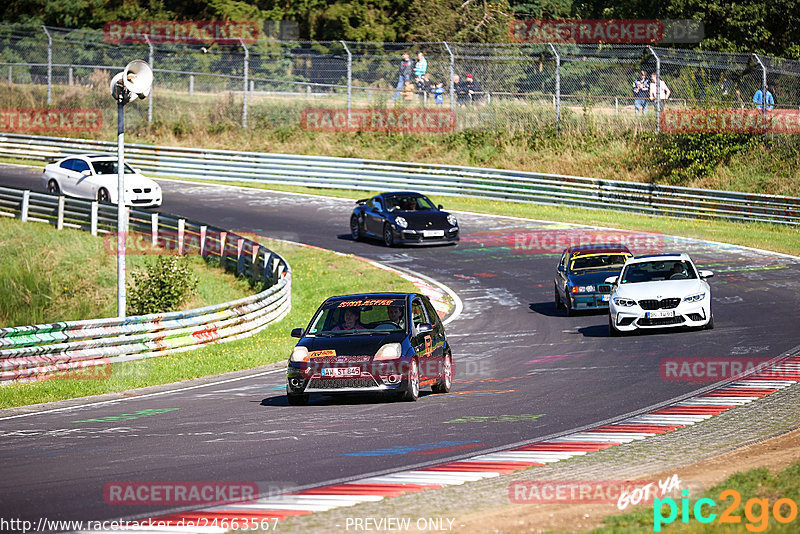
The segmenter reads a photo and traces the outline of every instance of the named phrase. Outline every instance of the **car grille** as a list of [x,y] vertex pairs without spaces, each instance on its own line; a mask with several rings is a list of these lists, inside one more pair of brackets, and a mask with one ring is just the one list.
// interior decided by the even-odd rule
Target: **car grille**
[[130,201],[133,204],[148,204],[153,202],[153,200],[151,199],[135,199]]
[[603,284],[598,286],[598,291],[601,293],[610,293],[611,291],[611,285],[605,284]]
[[373,388],[377,385],[374,379],[358,379],[338,378],[322,379],[312,378],[308,384],[308,388],[313,389],[334,389],[357,388]]
[[681,300],[680,298],[668,298],[666,299],[657,300],[655,299],[648,299],[640,300],[638,303],[641,308],[645,310],[670,309],[676,308],[679,304]]
[[658,318],[645,318],[639,319],[638,324],[641,326],[661,326],[679,324],[683,323],[684,321],[683,317],[679,316],[674,317]]
[[150,193],[152,189],[148,188],[143,188],[145,189],[139,188],[134,188],[133,191],[135,193],[141,194],[142,193]]

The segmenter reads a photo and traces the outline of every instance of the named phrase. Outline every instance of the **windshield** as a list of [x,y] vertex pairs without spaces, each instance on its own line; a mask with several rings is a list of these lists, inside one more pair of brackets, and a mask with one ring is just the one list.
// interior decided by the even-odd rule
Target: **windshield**
[[351,300],[338,300],[325,304],[315,316],[307,333],[310,335],[335,336],[362,334],[402,332],[406,331],[406,309],[404,299],[381,299],[359,298]]
[[[117,161],[93,161],[92,164],[97,175],[117,174],[118,170]],[[129,166],[125,163],[125,174],[135,174],[135,171]]]
[[391,212],[400,211],[423,211],[434,210],[436,209],[432,202],[427,197],[420,195],[385,195],[384,198],[387,211]]
[[659,261],[635,263],[628,266],[623,272],[620,278],[620,284],[670,280],[697,279],[697,274],[692,264],[683,260],[669,260],[665,261]]
[[619,254],[595,254],[578,256],[573,258],[571,262],[571,270],[574,271],[592,269],[602,269],[617,268],[621,269],[625,262],[631,255],[621,253]]

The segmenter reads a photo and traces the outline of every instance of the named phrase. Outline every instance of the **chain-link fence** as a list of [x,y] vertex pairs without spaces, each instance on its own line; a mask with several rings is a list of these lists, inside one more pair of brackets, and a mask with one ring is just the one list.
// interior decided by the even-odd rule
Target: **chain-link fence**
[[[104,130],[113,131],[116,123],[115,103],[109,94],[109,79],[132,59],[148,60],[155,73],[154,89],[148,101],[127,108],[126,119],[132,127],[146,123],[169,124],[177,135],[200,123],[209,131],[243,127],[280,127],[300,124],[303,110],[310,108],[368,109],[385,108],[436,108],[454,112],[456,129],[495,127],[514,130],[550,125],[562,125],[592,117],[657,131],[662,109],[756,109],[757,92],[777,109],[800,111],[800,62],[752,54],[737,54],[631,45],[519,43],[515,44],[308,42],[262,39],[251,43],[200,45],[154,43],[136,44],[109,44],[101,31],[0,24],[0,68],[9,88],[0,95],[4,130],[31,129],[30,118],[14,118],[14,111],[59,108],[89,108],[101,110]],[[427,59],[426,77],[400,78],[401,52],[410,51],[412,68],[420,51]],[[636,81],[643,77],[647,83],[636,96]],[[648,90],[663,84],[669,89]]]

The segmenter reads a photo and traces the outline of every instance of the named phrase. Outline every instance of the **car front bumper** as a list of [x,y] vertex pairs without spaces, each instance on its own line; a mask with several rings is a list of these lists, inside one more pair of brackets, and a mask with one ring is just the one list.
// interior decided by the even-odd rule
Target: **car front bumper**
[[674,327],[704,327],[711,319],[710,303],[682,303],[674,309],[660,310],[643,310],[639,306],[625,307],[610,303],[609,312],[617,330],[622,331],[633,331],[639,329],[656,329]]
[[[287,368],[287,392],[291,394],[302,394],[317,393],[332,394],[366,392],[402,392],[408,390],[407,362],[403,373],[404,364],[400,362],[373,363],[360,368],[357,375],[332,377],[322,375],[325,371],[318,367],[310,367],[306,364],[299,364],[291,361]],[[342,366],[330,366],[325,369],[335,368],[348,369]]]
[[459,227],[453,227],[449,229],[441,231],[441,235],[431,234],[431,230],[397,229],[393,229],[394,241],[396,244],[409,245],[431,245],[456,243],[459,239]]
[[571,293],[570,298],[572,309],[577,311],[584,310],[607,310],[609,307],[610,293]]

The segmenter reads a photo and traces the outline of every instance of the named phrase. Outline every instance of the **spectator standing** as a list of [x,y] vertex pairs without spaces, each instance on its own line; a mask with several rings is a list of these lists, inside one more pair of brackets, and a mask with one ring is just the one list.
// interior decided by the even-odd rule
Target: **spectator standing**
[[435,105],[442,105],[443,103],[444,88],[442,82],[438,82],[432,89],[432,93],[434,94]]
[[427,61],[424,56],[422,52],[418,52],[417,56],[417,60],[414,67],[414,73],[415,79],[417,86],[420,91],[424,90],[424,78],[427,72]]
[[396,102],[400,95],[400,92],[404,90],[406,84],[410,82],[412,78],[412,72],[413,68],[409,53],[404,51],[402,54],[402,59],[399,66],[399,76],[395,94],[391,100]]
[[648,101],[650,93],[649,84],[645,70],[640,70],[640,78],[633,82],[633,91],[635,110],[635,114],[641,113],[642,115],[647,113]]
[[[656,108],[659,112],[663,110],[667,101],[671,95],[671,91],[666,84],[663,79],[657,81],[657,73],[652,72],[649,88],[649,96],[650,100],[656,103]],[[659,105],[659,100],[660,102],[660,108]]]
[[483,94],[482,89],[480,85],[474,77],[470,72],[466,77],[467,92],[469,96],[469,101],[476,104],[482,100]]
[[766,92],[766,98],[762,92],[762,89],[758,89],[755,93],[752,100],[757,109],[764,109],[766,105],[766,110],[772,110],[774,107],[774,99],[772,94],[769,90],[769,86],[765,84],[764,88]]
[[466,105],[469,101],[469,97],[467,83],[461,80],[459,74],[453,74],[453,88],[455,95],[456,99],[456,103],[460,105]]

